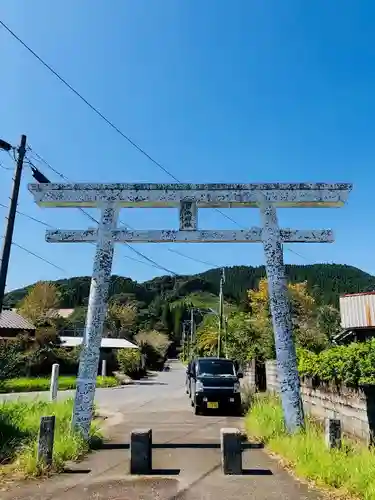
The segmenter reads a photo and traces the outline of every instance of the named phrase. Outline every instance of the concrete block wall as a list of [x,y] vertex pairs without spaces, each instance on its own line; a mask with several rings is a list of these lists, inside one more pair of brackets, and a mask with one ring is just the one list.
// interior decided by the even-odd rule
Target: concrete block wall
[[256,387],[255,372],[255,361],[252,360],[244,369],[243,374],[244,374],[244,378],[243,380],[244,382],[252,387]]
[[[319,419],[327,417],[340,419],[343,431],[354,436],[369,442],[374,433],[375,423],[375,387],[370,387],[363,390],[354,391],[344,387],[338,392],[325,387],[313,388],[305,383],[301,383],[301,394],[305,411],[310,414]],[[266,366],[267,390],[273,392],[279,392],[280,386],[278,380],[276,361],[267,361]],[[249,366],[245,376],[248,383],[253,385],[255,380],[255,375],[248,373],[254,365]]]

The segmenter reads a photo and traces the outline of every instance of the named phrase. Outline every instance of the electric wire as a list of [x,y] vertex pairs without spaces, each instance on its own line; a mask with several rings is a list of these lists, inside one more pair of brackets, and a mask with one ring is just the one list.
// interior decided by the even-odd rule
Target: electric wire
[[[129,249],[140,257],[146,260],[150,264],[152,264],[152,266],[164,271],[175,276],[178,276],[178,274],[155,261],[130,245],[129,243],[125,242],[124,243]],[[29,145],[29,150],[42,162],[55,173],[65,180],[71,182],[66,176],[51,166],[49,162],[48,162],[36,152]],[[80,211],[87,216],[93,221],[99,225],[99,221],[92,216],[82,208],[79,208]],[[121,221],[120,222],[125,226],[129,226]],[[34,166],[33,163],[28,160],[30,164]]]
[[[53,226],[39,219],[33,217],[17,209],[16,212],[16,213],[36,222],[45,226],[46,227],[53,229]],[[7,209],[8,207],[4,204],[0,203],[0,206]]]
[[[66,176],[57,170],[38,153],[29,146],[28,147],[29,151],[33,154],[36,159],[42,162],[47,167],[57,175],[68,182],[72,182]],[[223,267],[215,264],[192,257],[183,253],[179,251],[168,247],[167,250],[171,252],[179,255],[185,258],[201,264],[206,265],[213,268],[219,268]],[[295,251],[284,246],[284,248],[288,251],[296,255],[307,262],[309,262],[307,258]],[[98,224],[100,223],[87,212],[81,208],[78,209],[87,216],[93,221]],[[119,222],[131,230],[136,230],[132,226],[125,222],[120,220]],[[138,251],[128,244],[127,244],[136,254]],[[148,258],[142,254],[140,255],[147,260]],[[158,268],[158,264],[152,266]],[[175,273],[168,271],[172,274],[176,274]],[[34,165],[30,162],[34,167]]]
[[[59,73],[18,36],[14,31],[1,20],[0,23],[6,31],[14,38],[30,53],[49,71],[84,103],[98,116],[133,147],[148,159],[156,166],[178,183],[182,183],[177,177],[158,161],[152,157],[149,153],[134,141],[91,103],[78,91]],[[233,219],[219,209],[214,208],[217,212],[244,230],[244,226],[240,225],[237,221]]]
[[[50,72],[64,85],[72,92],[98,116],[118,134],[139,152],[147,158],[156,166],[178,183],[181,184],[181,182],[177,177],[158,161],[154,158],[144,149],[140,146],[119,128],[96,107],[77,90],[57,71],[40,56],[25,42],[5,23],[0,19],[0,25],[15,39],[30,53]],[[245,227],[219,209],[215,208],[213,209],[242,229],[245,229]],[[301,255],[285,246],[285,249],[304,259]],[[129,245],[130,248],[137,253],[138,252]]]
[[1,161],[0,164],[0,168],[1,168],[7,171],[12,171],[13,169],[13,168],[5,166]]
[[[55,173],[65,180],[71,182],[66,176],[51,166],[49,162],[48,162],[29,146],[29,150],[36,156],[36,158],[42,162]],[[182,252],[169,248],[166,249],[169,251],[175,253],[181,256],[201,264],[207,265],[210,267],[218,268],[221,266],[214,265],[192,257],[182,253]],[[119,222],[131,230],[135,230],[135,228],[121,220]],[[84,213],[90,217],[93,221],[99,224],[99,222],[82,209],[83,213]],[[134,251],[137,251],[133,247],[129,247]],[[147,256],[142,255],[142,257],[147,259]],[[152,267],[155,267],[154,263]]]
[[[38,254],[19,244],[14,241],[12,241],[12,246],[15,246],[26,252],[31,255],[40,260],[61,271],[67,274],[66,270],[46,259]],[[4,235],[0,238],[4,239]]]

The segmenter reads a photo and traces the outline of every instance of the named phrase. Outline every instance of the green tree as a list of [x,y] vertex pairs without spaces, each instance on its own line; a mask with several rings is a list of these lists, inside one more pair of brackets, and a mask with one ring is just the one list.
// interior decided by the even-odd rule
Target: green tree
[[318,308],[317,315],[317,328],[331,341],[336,334],[340,332],[340,313],[337,309],[330,305],[324,305]]
[[121,305],[116,303],[111,303],[108,308],[106,320],[107,334],[109,337],[116,338],[123,338],[127,337],[132,336],[132,328],[135,323],[137,315],[137,311],[134,305],[130,304],[125,305]]
[[149,331],[141,331],[137,333],[134,339],[140,348],[142,354],[145,356],[146,366],[150,368],[157,369],[161,367],[164,363],[168,349],[171,343],[167,335],[155,330]]

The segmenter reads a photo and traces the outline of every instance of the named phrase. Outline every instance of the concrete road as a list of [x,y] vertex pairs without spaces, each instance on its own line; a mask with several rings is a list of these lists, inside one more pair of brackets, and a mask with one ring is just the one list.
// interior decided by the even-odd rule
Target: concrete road
[[[245,443],[243,454],[243,476],[224,476],[221,471],[220,429],[224,427],[243,428],[242,418],[213,415],[195,416],[184,390],[185,369],[179,362],[173,362],[171,371],[162,373],[134,385],[116,389],[97,390],[97,404],[116,413],[122,418],[109,431],[108,439],[101,450],[91,454],[82,463],[71,465],[73,470],[39,483],[33,482],[9,487],[0,492],[0,500],[154,500],[158,499],[179,500],[245,500],[249,499],[266,500],[316,500],[320,495],[291,477],[272,459],[262,450]],[[137,478],[129,475],[129,440],[131,431],[137,428],[152,428],[153,438],[152,463],[153,469],[151,476]]]
[[[113,412],[126,410],[130,408],[133,410],[146,404],[152,404],[153,401],[160,401],[159,407],[164,407],[164,400],[167,404],[172,403],[173,407],[180,405],[179,408],[186,408],[187,402],[184,392],[183,387],[185,379],[185,369],[182,364],[176,361],[172,361],[173,372],[162,372],[153,374],[147,379],[137,381],[131,385],[127,385],[115,388],[97,389],[95,400],[99,407],[103,407]],[[37,392],[0,394],[0,401],[7,400],[20,400],[49,399],[49,391]],[[60,391],[57,399],[61,400],[74,397],[76,391],[70,390],[68,391]]]

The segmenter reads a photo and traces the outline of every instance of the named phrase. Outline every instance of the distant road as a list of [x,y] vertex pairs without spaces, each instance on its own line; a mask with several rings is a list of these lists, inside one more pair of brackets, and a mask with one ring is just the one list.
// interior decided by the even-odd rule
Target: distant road
[[[178,360],[170,362],[172,372],[160,372],[147,379],[137,381],[133,384],[114,388],[100,388],[96,390],[95,402],[100,406],[112,411],[121,411],[136,407],[141,407],[146,404],[154,402],[163,409],[174,409],[177,404],[177,410],[188,407],[188,401],[184,391],[185,373],[185,367]],[[0,394],[0,401],[11,400],[26,400],[43,399],[48,400],[49,396],[49,391],[37,392]],[[61,391],[57,394],[59,400],[74,398],[75,390],[69,390],[67,391]]]

